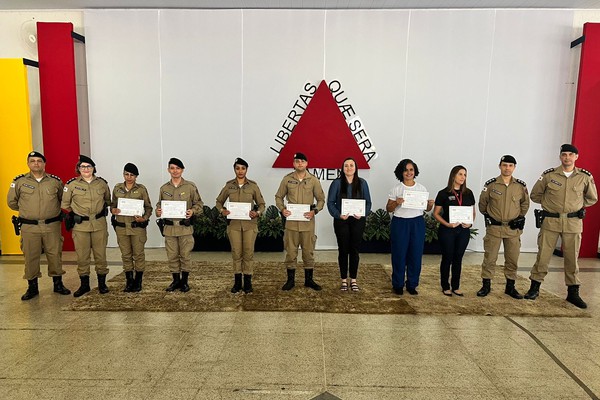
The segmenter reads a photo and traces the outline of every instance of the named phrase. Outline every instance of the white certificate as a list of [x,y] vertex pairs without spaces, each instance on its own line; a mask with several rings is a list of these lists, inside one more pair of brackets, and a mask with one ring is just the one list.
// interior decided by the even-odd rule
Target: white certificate
[[310,221],[305,216],[304,218],[304,213],[310,212],[310,205],[306,204],[295,204],[287,203],[286,209],[292,213],[290,216],[286,217],[287,220],[296,221]]
[[161,209],[162,211],[161,218],[185,218],[187,209],[187,201],[175,201],[161,200]]
[[424,210],[427,208],[429,193],[420,191],[408,190],[404,190],[403,195],[404,202],[402,203],[401,207],[411,209]]
[[227,209],[231,213],[227,215],[227,219],[242,220],[251,220],[249,213],[251,209],[251,203],[239,202],[228,202]]
[[341,199],[341,215],[349,215],[353,216],[355,215],[363,217],[366,213],[366,199]]
[[120,211],[118,215],[125,216],[144,216],[144,200],[138,199],[118,198],[118,202],[117,207]]
[[473,224],[473,206],[449,206],[449,223],[456,223]]

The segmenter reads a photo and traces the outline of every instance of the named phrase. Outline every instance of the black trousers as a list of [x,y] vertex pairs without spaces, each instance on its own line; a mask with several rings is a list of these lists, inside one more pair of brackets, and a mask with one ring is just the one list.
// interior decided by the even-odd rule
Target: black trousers
[[347,220],[338,219],[334,219],[334,231],[336,235],[338,246],[338,260],[341,278],[346,279],[350,270],[350,279],[356,279],[358,270],[359,260],[359,249],[365,228],[366,218],[357,219],[351,216]]
[[[442,256],[440,267],[440,274],[442,290],[458,290],[460,287],[460,281],[462,266],[462,260],[470,239],[470,229],[461,227],[452,228],[448,228],[444,226],[440,226],[438,233],[438,238],[441,246]],[[450,271],[452,272],[451,281],[449,285]]]

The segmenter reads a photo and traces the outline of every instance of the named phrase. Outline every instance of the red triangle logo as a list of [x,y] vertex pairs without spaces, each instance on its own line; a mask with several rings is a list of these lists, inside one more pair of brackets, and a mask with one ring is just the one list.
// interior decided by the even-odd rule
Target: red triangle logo
[[293,157],[295,153],[302,152],[307,156],[310,168],[338,169],[342,167],[343,160],[349,157],[355,158],[358,168],[363,169],[370,168],[328,87],[324,79],[320,84],[313,97],[279,154],[273,165],[273,168],[293,168]]

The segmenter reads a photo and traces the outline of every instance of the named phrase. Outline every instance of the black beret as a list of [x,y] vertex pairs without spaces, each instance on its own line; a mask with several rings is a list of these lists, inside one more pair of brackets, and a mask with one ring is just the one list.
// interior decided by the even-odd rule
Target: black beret
[[237,157],[234,162],[234,168],[236,164],[246,166],[244,167],[248,168],[248,164],[244,159]]
[[305,154],[299,152],[294,154],[294,159],[302,160],[307,161],[309,161],[308,160]]
[[563,144],[560,149],[560,153],[567,152],[578,154],[578,150],[574,145],[570,144]]
[[127,172],[128,172],[136,176],[139,176],[139,172],[137,167],[135,164],[131,163],[127,163],[124,167],[124,171]]
[[500,162],[500,163],[504,162],[507,163],[511,163],[516,165],[517,163],[515,158],[511,155],[505,155],[501,157]]
[[94,161],[90,158],[84,155],[80,155],[79,158],[79,163],[87,163],[91,165],[93,167],[95,167],[95,165]]
[[170,165],[172,164],[177,166],[182,169],[185,169],[184,165],[181,160],[180,160],[177,158],[171,158],[168,163],[168,165]]
[[45,163],[46,161],[46,159],[44,155],[36,151],[31,151],[33,152],[28,153],[28,160],[31,157],[37,157],[41,158]]

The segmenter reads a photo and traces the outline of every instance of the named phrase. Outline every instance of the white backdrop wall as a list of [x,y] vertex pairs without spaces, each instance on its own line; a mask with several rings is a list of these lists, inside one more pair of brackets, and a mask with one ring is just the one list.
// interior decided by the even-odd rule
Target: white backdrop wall
[[[286,170],[270,168],[277,154],[268,149],[306,81],[339,80],[355,111],[360,116],[380,155],[362,174],[370,183],[374,208],[384,208],[389,189],[396,184],[393,171],[400,158],[414,158],[422,172],[418,179],[430,190],[432,198],[446,184],[450,167],[461,163],[468,168],[468,184],[478,196],[484,181],[498,175],[498,157],[508,152],[518,159],[516,175],[532,186],[542,170],[558,164],[558,145],[570,139],[570,122],[566,118],[571,87],[567,85],[570,69],[573,10],[399,10],[337,11],[311,10],[93,10],[84,12],[87,57],[92,154],[101,174],[112,186],[121,179],[122,165],[134,161],[141,171],[139,181],[147,186],[155,203],[159,186],[167,180],[166,163],[171,156],[181,158],[186,166],[184,177],[197,183],[205,204],[212,206],[225,181],[233,177],[232,162],[238,155],[250,162],[249,177],[259,183],[268,204],[274,204],[274,194]],[[325,212],[317,215],[318,248],[336,248],[331,217]],[[524,251],[536,251],[536,232],[531,211],[522,242]],[[472,250],[482,250],[483,226],[480,215],[476,224],[482,234],[469,245]],[[150,247],[163,245],[154,223],[147,242]],[[117,243],[111,231],[111,246]],[[326,192],[330,182],[322,181]]]

